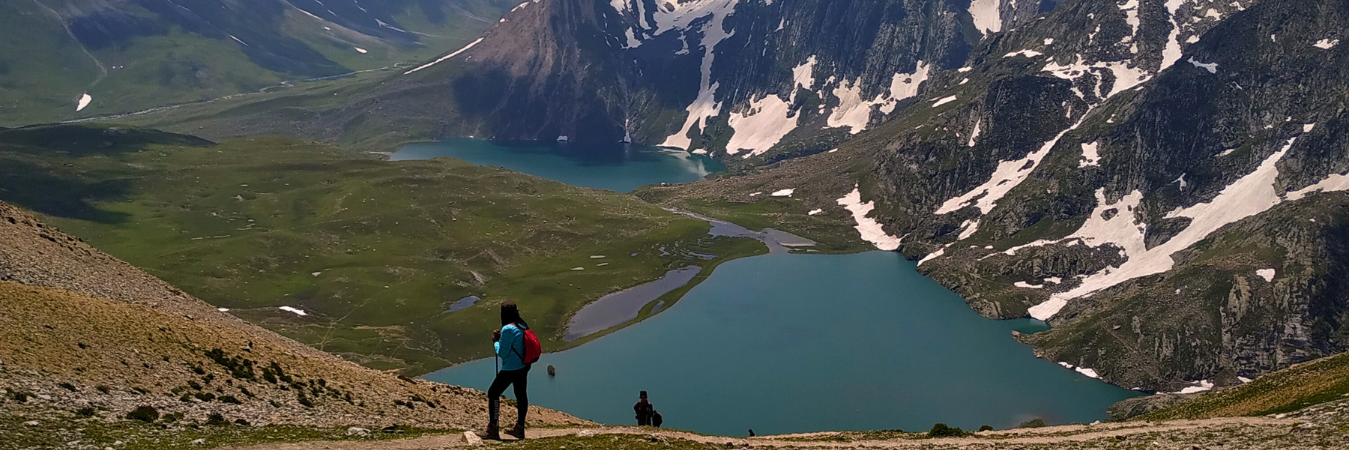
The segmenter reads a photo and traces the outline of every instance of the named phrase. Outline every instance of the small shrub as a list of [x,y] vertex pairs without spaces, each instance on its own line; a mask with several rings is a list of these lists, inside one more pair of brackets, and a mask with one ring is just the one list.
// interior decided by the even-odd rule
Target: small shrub
[[240,425],[244,426],[248,426],[251,424],[246,420],[241,418],[235,420],[234,423]]
[[314,405],[312,401],[307,397],[301,393],[298,397],[298,402],[303,406],[312,408]]
[[194,380],[188,380],[187,384],[191,389],[199,391],[203,389],[203,386],[199,383],[198,383]]
[[957,427],[950,427],[943,423],[935,423],[926,436],[930,438],[943,437],[958,437],[970,434]]
[[977,430],[981,432],[984,431],[991,431],[995,429],[989,425],[983,425]]
[[99,385],[94,388],[104,394],[108,394],[110,391],[110,387],[105,385]]
[[137,393],[144,395],[146,395],[151,394],[149,393],[151,392],[146,389],[139,387],[133,387],[132,390]]
[[240,392],[250,398],[255,398],[255,395],[248,390],[244,387],[240,386],[242,387],[239,387]]
[[207,421],[207,425],[223,425],[228,423],[221,414],[217,413],[211,413],[208,417]]
[[162,421],[168,423],[176,422],[182,419],[185,415],[181,412],[176,412],[162,416]]
[[227,395],[223,395],[217,398],[220,402],[232,404],[242,404],[242,402],[233,396]]
[[204,402],[209,402],[215,400],[216,396],[214,394],[207,392],[195,393],[194,395],[196,398]]
[[11,391],[9,394],[9,398],[20,403],[25,403],[29,398],[34,396],[34,394],[27,392]]
[[71,383],[65,382],[61,382],[58,386],[62,388],[66,389],[72,392],[77,392],[77,390],[75,386],[74,387]]
[[274,408],[280,408],[281,406],[279,403],[273,400],[269,400],[269,404]]
[[96,413],[95,409],[91,407],[83,407],[76,411],[76,415],[79,417],[85,417],[83,418],[93,417]]
[[1038,428],[1047,426],[1046,422],[1040,418],[1036,418],[1024,422],[1018,425],[1018,428]]
[[126,415],[126,418],[130,420],[138,420],[149,423],[152,423],[159,419],[160,415],[156,409],[150,406],[143,405],[138,407]]
[[187,393],[183,393],[179,398],[180,401],[186,403],[190,403],[192,398],[192,394]]

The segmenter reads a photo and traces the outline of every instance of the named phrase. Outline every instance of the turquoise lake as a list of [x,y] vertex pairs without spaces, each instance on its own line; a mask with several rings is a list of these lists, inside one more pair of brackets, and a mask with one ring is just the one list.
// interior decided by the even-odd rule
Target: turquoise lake
[[724,166],[709,157],[633,144],[616,144],[604,145],[557,143],[502,143],[460,138],[431,143],[412,144],[404,147],[390,156],[391,161],[451,157],[477,165],[501,167],[578,186],[628,192],[642,185],[665,183],[683,183],[701,180],[711,173],[724,170]]
[[[668,427],[721,435],[770,434],[828,430],[929,429],[936,421],[970,429],[985,424],[1005,429],[1037,416],[1051,423],[1087,423],[1106,418],[1105,409],[1111,404],[1138,394],[1034,357],[1030,348],[1013,340],[1011,331],[1034,332],[1045,328],[1034,320],[992,321],[977,315],[955,294],[916,272],[915,265],[893,252],[870,252],[850,255],[766,255],[727,262],[673,306],[654,317],[574,349],[545,355],[530,374],[530,402],[607,424],[634,424],[631,407],[639,390],[647,390]],[[486,390],[494,374],[492,359],[463,364],[427,375],[427,379]],[[555,365],[558,376],[549,378],[545,366]]]
[[[640,390],[648,390],[667,427],[721,435],[771,434],[831,430],[929,429],[937,421],[968,429],[987,424],[1002,429],[1036,417],[1051,423],[1085,423],[1105,419],[1108,405],[1140,394],[1090,378],[1033,356],[1031,348],[1015,341],[1010,333],[1042,331],[1046,325],[1030,319],[1003,321],[983,319],[952,292],[918,273],[915,264],[890,251],[845,255],[773,254],[725,262],[678,302],[649,319],[573,349],[544,355],[532,372],[529,387],[531,403],[607,424],[635,424],[631,408]],[[480,165],[497,166],[577,185],[626,192],[645,184],[695,181],[722,167],[709,158],[636,146],[584,147],[577,144],[502,144],[460,139],[438,143],[410,145],[392,156],[394,160],[449,156]],[[428,379],[486,390],[495,372],[493,359],[465,363],[424,376]],[[557,377],[547,376],[546,365],[556,366]],[[526,319],[542,312],[522,311]]]

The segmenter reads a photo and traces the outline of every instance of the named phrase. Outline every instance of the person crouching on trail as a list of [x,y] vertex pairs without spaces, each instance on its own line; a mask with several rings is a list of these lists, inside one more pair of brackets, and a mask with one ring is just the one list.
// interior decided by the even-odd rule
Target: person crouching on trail
[[652,416],[654,412],[654,405],[648,401],[648,396],[647,391],[640,391],[639,396],[639,400],[634,406],[634,410],[638,424],[638,426],[648,426],[652,425]]
[[527,385],[528,373],[533,363],[539,359],[541,352],[540,344],[537,338],[520,316],[517,306],[514,302],[507,301],[502,304],[500,312],[502,328],[493,332],[495,352],[500,364],[494,380],[488,390],[489,412],[489,423],[483,438],[499,440],[499,418],[500,398],[508,386],[513,386],[517,404],[517,419],[514,428],[505,432],[519,439],[524,439],[526,419],[528,408]]

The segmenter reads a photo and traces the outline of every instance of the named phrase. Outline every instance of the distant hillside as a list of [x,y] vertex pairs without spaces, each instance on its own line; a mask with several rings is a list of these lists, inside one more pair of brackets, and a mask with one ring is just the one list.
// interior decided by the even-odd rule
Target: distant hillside
[[[19,418],[49,423],[87,415],[114,422],[141,405],[153,407],[164,422],[206,423],[214,413],[230,423],[241,419],[252,425],[300,425],[309,427],[406,425],[444,429],[469,429],[485,425],[485,398],[479,391],[400,377],[355,365],[237,319],[149,275],[39,221],[19,209],[0,202],[0,344],[0,387],[4,391],[0,422]],[[583,422],[562,414],[540,409],[530,419],[538,425],[578,424]]]
[[204,100],[301,80],[417,62],[459,47],[496,22],[514,0],[369,0],[365,1],[269,0],[19,0],[0,2],[0,118],[0,125],[18,125],[135,111],[168,104]]

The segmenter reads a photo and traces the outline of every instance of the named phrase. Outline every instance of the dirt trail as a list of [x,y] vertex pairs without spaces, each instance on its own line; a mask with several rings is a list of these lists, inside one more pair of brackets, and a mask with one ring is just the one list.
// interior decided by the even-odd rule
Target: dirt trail
[[[674,439],[739,448],[747,444],[754,448],[901,448],[946,447],[998,448],[1031,445],[1067,444],[1109,438],[1127,440],[1132,436],[1143,434],[1217,431],[1236,427],[1275,430],[1288,430],[1303,421],[1292,419],[1276,419],[1261,417],[1244,417],[1198,420],[1171,421],[1162,423],[1132,422],[1089,425],[1074,425],[986,432],[970,437],[932,439],[914,439],[911,435],[885,440],[839,440],[847,434],[830,432],[743,438],[708,436],[685,432],[624,427],[534,429],[529,431],[529,440],[566,436],[607,435],[621,434],[646,437]],[[365,449],[388,450],[436,449],[469,446],[463,435],[448,434],[378,442],[362,441],[324,441],[232,447],[227,450],[354,450]],[[488,441],[485,446],[500,445]]]

